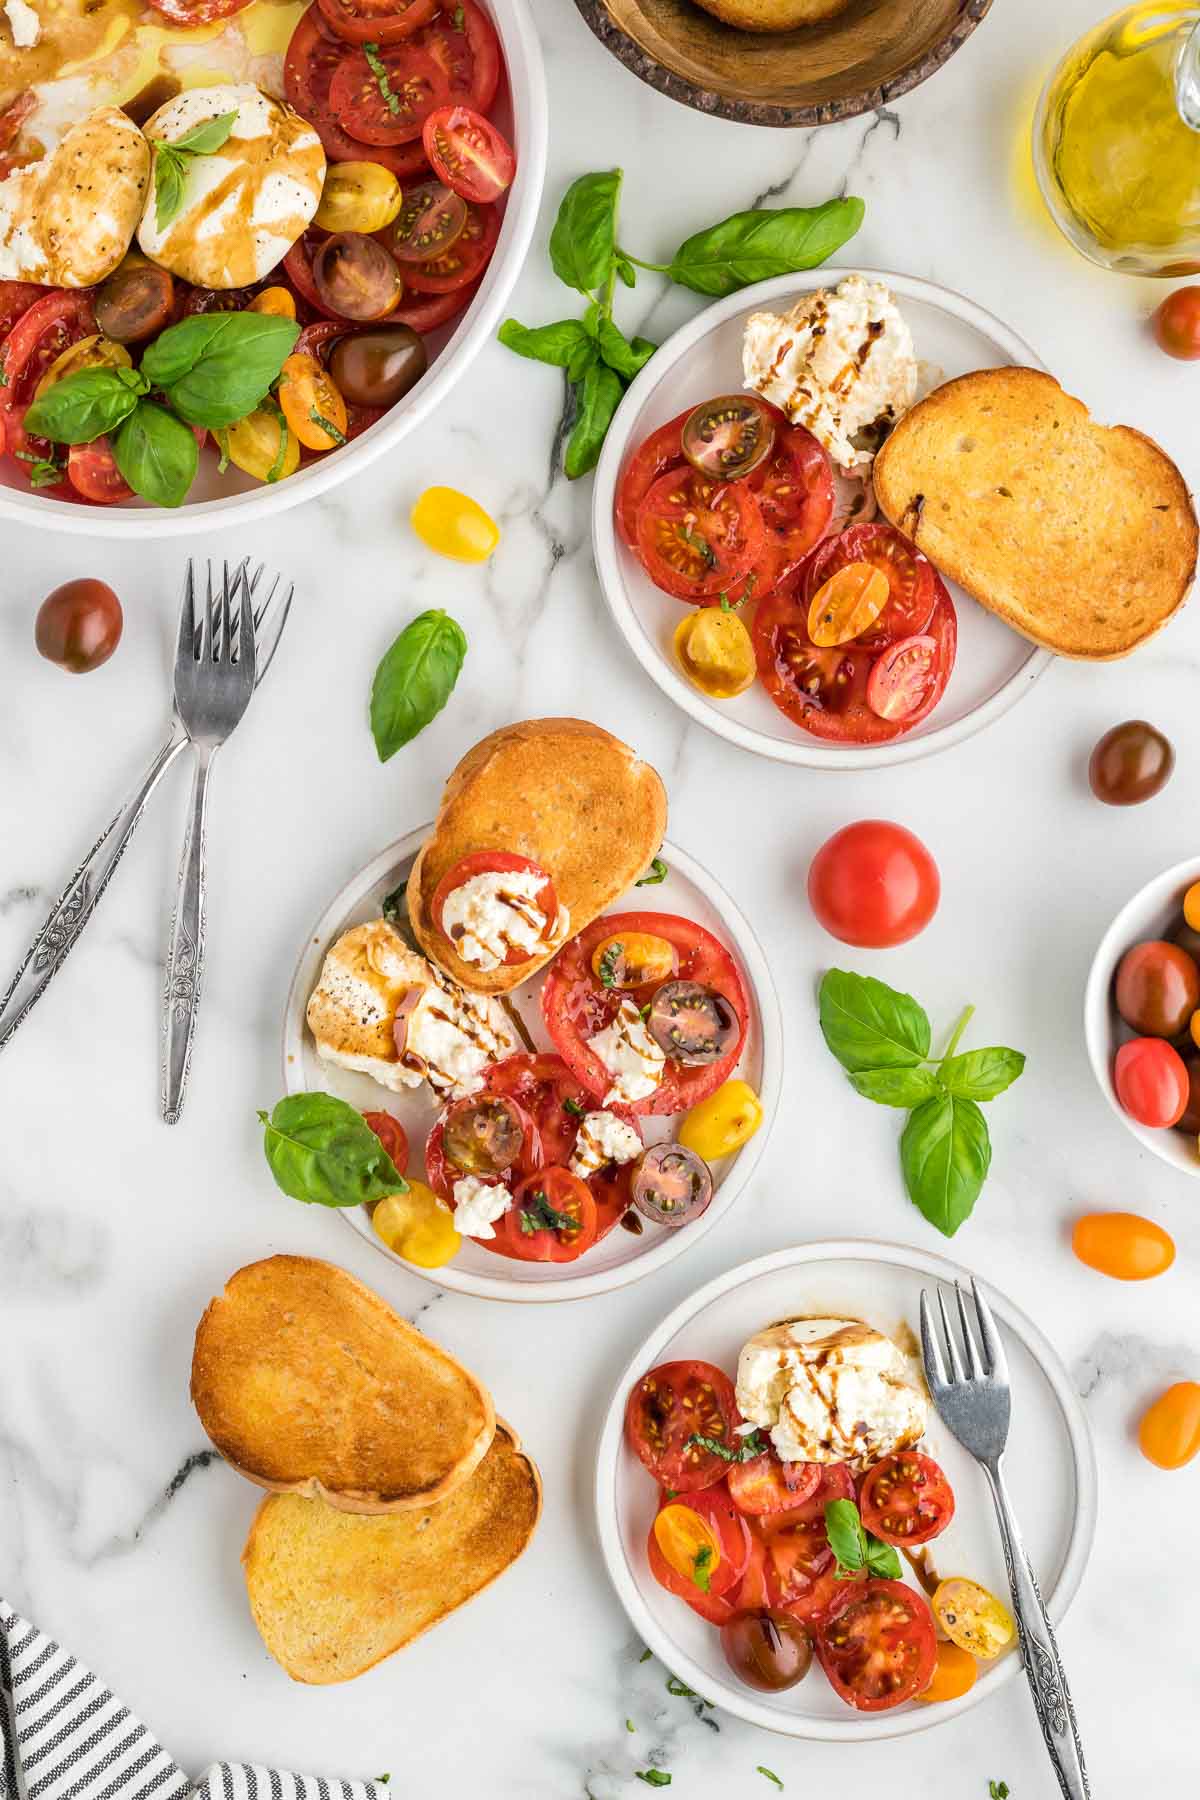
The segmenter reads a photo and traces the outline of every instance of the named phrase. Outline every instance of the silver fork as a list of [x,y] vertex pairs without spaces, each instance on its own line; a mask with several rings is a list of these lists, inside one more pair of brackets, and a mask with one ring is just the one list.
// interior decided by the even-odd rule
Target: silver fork
[[961,1287],[954,1283],[964,1348],[960,1350],[942,1292],[936,1290],[946,1353],[938,1338],[928,1294],[922,1291],[920,1305],[923,1358],[928,1387],[940,1419],[985,1471],[996,1510],[1019,1636],[1022,1659],[1050,1759],[1065,1800],[1088,1800],[1090,1789],[1073,1704],[1055,1635],[1014,1514],[1001,1466],[1011,1418],[1011,1390],[1006,1356],[996,1321],[976,1282],[971,1280],[981,1348],[977,1347]]

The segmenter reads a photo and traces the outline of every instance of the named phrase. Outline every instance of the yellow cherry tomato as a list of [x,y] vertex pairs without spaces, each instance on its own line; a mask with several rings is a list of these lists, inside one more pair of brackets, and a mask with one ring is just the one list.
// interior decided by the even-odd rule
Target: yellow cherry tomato
[[470,497],[449,487],[436,486],[425,490],[414,505],[411,515],[412,528],[427,546],[436,553],[450,559],[470,563],[482,563],[491,556],[499,540],[499,528],[479,504]]
[[699,1513],[685,1505],[668,1505],[657,1514],[653,1528],[655,1540],[665,1560],[676,1573],[689,1580],[698,1580],[698,1585],[706,1589],[721,1560],[721,1549],[716,1533]]
[[455,1228],[451,1208],[424,1183],[410,1179],[406,1192],[389,1195],[379,1202],[372,1215],[373,1228],[387,1246],[405,1259],[422,1268],[437,1268],[449,1262],[461,1248],[462,1238]]
[[1072,1247],[1077,1257],[1088,1266],[1115,1279],[1130,1281],[1149,1279],[1165,1272],[1175,1260],[1175,1245],[1167,1232],[1151,1220],[1129,1213],[1111,1212],[1084,1215],[1076,1221],[1072,1236]]
[[283,362],[277,396],[290,429],[300,444],[314,450],[328,450],[345,442],[348,422],[346,404],[336,385],[321,363],[313,356],[301,353],[289,355]]
[[819,647],[832,647],[856,639],[875,622],[886,606],[890,595],[890,585],[884,572],[864,560],[847,564],[839,569],[819,588],[810,605],[808,624],[809,638]]
[[401,189],[394,175],[380,164],[369,161],[348,161],[328,164],[320,202],[313,221],[319,228],[334,234],[353,232],[370,234],[383,229],[396,218],[402,203]]
[[42,377],[35,390],[35,398],[39,398],[50,388],[65,377],[93,367],[132,367],[132,359],[129,351],[125,346],[98,333],[83,338],[61,353]]
[[226,449],[230,460],[245,472],[259,480],[270,483],[283,479],[295,472],[300,460],[300,444],[278,408],[261,407],[229,427],[217,440]]
[[708,1162],[730,1154],[744,1144],[758,1131],[763,1119],[763,1108],[755,1091],[743,1080],[734,1078],[726,1082],[711,1095],[690,1109],[680,1124],[677,1135],[680,1143]]
[[1200,1048],[1200,1008],[1193,1013],[1189,1022],[1189,1030],[1193,1043]]
[[917,1698],[927,1703],[945,1702],[961,1697],[973,1687],[978,1677],[978,1667],[975,1657],[957,1644],[948,1641],[938,1643],[934,1674],[929,1685]]
[[1191,885],[1184,896],[1183,909],[1185,921],[1190,928],[1195,931],[1200,931],[1200,881]]
[[1015,1639],[1015,1623],[1004,1604],[982,1586],[968,1579],[959,1577],[942,1581],[934,1593],[931,1604],[935,1619],[949,1640],[974,1656],[983,1660],[992,1660]]
[[271,286],[260,291],[249,303],[245,310],[267,315],[295,320],[297,316],[295,298],[289,289],[281,286]]
[[606,938],[597,945],[592,955],[591,966],[598,981],[606,988],[632,989],[670,979],[678,970],[678,957],[674,946],[667,940],[649,933],[631,932]]
[[683,618],[673,634],[673,646],[677,660],[693,685],[712,698],[733,698],[752,685],[757,671],[753,644],[749,631],[737,612],[717,606],[696,608]]
[[1183,1467],[1200,1452],[1200,1383],[1184,1381],[1173,1384],[1150,1407],[1144,1415],[1139,1426],[1139,1447],[1146,1458],[1160,1468],[1170,1471]]

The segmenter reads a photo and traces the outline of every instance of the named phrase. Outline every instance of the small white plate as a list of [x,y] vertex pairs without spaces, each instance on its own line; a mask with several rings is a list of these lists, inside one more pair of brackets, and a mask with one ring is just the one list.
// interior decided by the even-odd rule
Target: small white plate
[[[913,1701],[884,1714],[857,1713],[840,1702],[816,1663],[799,1686],[779,1694],[763,1695],[739,1683],[724,1659],[718,1631],[658,1584],[650,1572],[645,1546],[656,1509],[655,1485],[624,1439],[623,1420],[628,1391],[640,1376],[664,1360],[707,1359],[734,1376],[740,1346],[756,1331],[781,1318],[801,1314],[862,1318],[900,1341],[919,1332],[919,1294],[937,1282],[970,1281],[967,1271],[941,1257],[892,1244],[845,1240],[799,1246],[762,1257],[714,1280],[671,1313],[641,1345],[619,1380],[601,1431],[595,1492],[599,1535],[606,1564],[624,1608],[647,1646],[683,1681],[714,1703],[749,1722],[793,1737],[848,1742],[908,1735],[960,1716],[1018,1674],[1021,1659],[1014,1649],[981,1669],[976,1685],[960,1700],[930,1705]],[[1004,1331],[1013,1385],[1013,1415],[1005,1470],[1025,1542],[1053,1619],[1059,1622],[1077,1591],[1091,1548],[1096,1523],[1097,1481],[1093,1447],[1082,1407],[1054,1350],[1023,1312],[989,1288],[986,1295]],[[925,1444],[950,1478],[957,1502],[953,1523],[928,1548],[940,1576],[968,1575],[1008,1602],[1009,1593],[1000,1541],[984,1475],[932,1413]]]
[[[582,1298],[620,1288],[662,1267],[695,1243],[728,1212],[749,1181],[765,1147],[779,1099],[783,1061],[782,1022],[778,998],[762,948],[743,914],[710,874],[668,841],[661,850],[670,872],[662,885],[631,890],[606,910],[616,912],[652,910],[682,914],[711,931],[735,957],[751,1003],[746,1045],[736,1071],[761,1097],[764,1121],[748,1144],[714,1168],[715,1194],[706,1212],[694,1223],[672,1231],[646,1222],[639,1236],[617,1227],[602,1242],[570,1265],[526,1262],[500,1257],[467,1238],[455,1260],[435,1270],[419,1269],[383,1245],[363,1208],[348,1208],[341,1215],[354,1230],[400,1266],[446,1289],[500,1300],[538,1302]],[[320,1059],[304,1018],[327,948],[350,926],[379,916],[384,896],[406,878],[417,851],[433,829],[427,824],[385,849],[347,883],[318,920],[299,959],[289,993],[283,1031],[283,1074],[287,1093],[318,1090],[334,1093],[360,1109],[392,1111],[409,1135],[412,1173],[423,1173],[423,1146],[439,1107],[425,1090],[391,1093],[364,1075],[348,1072]],[[511,996],[537,1049],[552,1049],[538,1003],[544,976],[540,973]],[[644,1118],[641,1123],[648,1142],[672,1135],[668,1119]]]
[[[628,456],[662,423],[713,395],[741,389],[741,343],[745,318],[764,307],[784,310],[804,294],[835,285],[854,270],[825,267],[808,276],[788,276],[753,286],[709,307],[663,345],[632,384],[610,426],[595,478],[592,523],[593,551],[601,585],[618,628],[647,673],[678,706],[708,729],[745,749],[780,761],[815,768],[860,769],[909,762],[959,743],[1007,711],[1040,676],[1053,658],[1016,634],[952,584],[959,626],[958,657],[945,694],[928,720],[908,734],[879,745],[830,744],[805,734],[775,707],[759,682],[735,700],[715,702],[686,681],[671,652],[671,636],[682,615],[680,602],[657,588],[615,534],[614,506],[621,470]],[[910,326],[919,360],[930,375],[925,387],[980,368],[1016,365],[1044,369],[1036,353],[1019,335],[973,302],[933,283],[887,272],[857,271],[892,288]]]

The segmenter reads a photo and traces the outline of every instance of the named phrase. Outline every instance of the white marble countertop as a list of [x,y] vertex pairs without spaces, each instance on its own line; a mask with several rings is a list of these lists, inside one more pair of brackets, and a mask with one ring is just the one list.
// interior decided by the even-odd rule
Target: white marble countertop
[[[1187,1543],[1200,1466],[1168,1477],[1140,1460],[1131,1433],[1142,1406],[1168,1379],[1200,1373],[1200,1189],[1139,1150],[1096,1092],[1082,1049],[1081,999],[1092,947],[1122,900],[1168,863],[1192,852],[1200,618],[1194,607],[1128,665],[1054,668],[1008,717],[957,750],[899,771],[837,777],[755,761],[683,721],[641,674],[612,631],[590,566],[587,481],[572,488],[550,472],[558,378],[492,347],[429,430],[352,488],[208,550],[263,555],[296,576],[301,592],[278,665],[213,784],[207,988],[187,1115],[169,1132],[157,1115],[158,990],[185,803],[181,772],[146,821],[83,947],[0,1063],[0,1592],[99,1671],[189,1768],[226,1755],[326,1773],[391,1774],[397,1794],[632,1797],[652,1748],[672,1771],[678,1796],[767,1798],[764,1763],[796,1794],[853,1790],[985,1800],[989,1777],[1026,1800],[1055,1793],[1023,1682],[959,1721],[897,1744],[842,1748],[778,1740],[721,1716],[701,1725],[641,1650],[605,1578],[589,1509],[595,1433],[616,1372],[653,1323],[694,1288],[737,1261],[799,1240],[851,1234],[943,1247],[902,1195],[893,1115],[856,1100],[819,1042],[813,977],[836,956],[803,898],[807,859],[831,829],[862,815],[903,819],[940,857],[945,896],[935,925],[906,949],[843,960],[914,990],[941,1022],[974,1000],[983,1037],[1027,1050],[1028,1074],[992,1111],[995,1163],[982,1201],[952,1249],[1033,1313],[1072,1367],[1096,1436],[1102,1483],[1099,1539],[1062,1638],[1098,1796],[1180,1793],[1194,1770],[1194,1621],[1200,1590]],[[287,1202],[265,1171],[254,1110],[278,1098],[281,1006],[304,931],[342,881],[385,843],[430,816],[446,770],[483,730],[545,710],[590,716],[632,741],[668,779],[672,836],[710,865],[748,912],[769,949],[786,1009],[789,1099],[757,1178],[730,1218],[658,1278],[581,1307],[520,1308],[445,1295],[373,1254],[334,1216]],[[543,1467],[547,1509],[534,1549],[497,1587],[398,1659],[344,1689],[295,1688],[266,1655],[248,1619],[237,1558],[257,1495],[208,1453],[186,1392],[192,1330],[205,1302],[239,1264],[280,1249],[329,1256],[353,1269],[483,1375]],[[761,131],[703,118],[654,95],[604,54],[566,0],[536,0],[552,95],[551,172],[540,238],[511,310],[533,324],[564,310],[544,261],[545,229],[567,178],[624,160],[626,237],[648,256],[758,196],[802,203],[848,189],[866,196],[866,224],[848,257],[958,287],[1014,324],[1075,393],[1154,434],[1200,480],[1195,373],[1156,354],[1141,327],[1155,288],[1096,272],[1061,245],[1035,209],[1020,154],[1039,80],[1099,0],[999,4],[953,63],[892,110],[816,134]],[[10,967],[81,851],[159,742],[183,544],[96,545],[8,530],[0,608],[0,970]],[[369,679],[381,651],[416,608],[447,605],[468,630],[472,649],[453,702],[418,742],[380,768],[365,723]],[[32,613],[50,586],[81,572],[104,576],[126,602],[126,640],[105,671],[74,683],[34,655]],[[1146,1210],[1176,1236],[1179,1264],[1150,1290],[1107,1283],[1075,1263],[1066,1241],[1072,1217],[1092,1207]],[[1180,767],[1163,798],[1125,814],[1091,801],[1083,765],[1101,729],[1142,714],[1175,739]],[[405,522],[414,494],[434,479],[468,488],[503,522],[502,548],[486,570],[462,570],[425,554]],[[620,303],[628,328],[660,337],[699,303],[650,279]]]

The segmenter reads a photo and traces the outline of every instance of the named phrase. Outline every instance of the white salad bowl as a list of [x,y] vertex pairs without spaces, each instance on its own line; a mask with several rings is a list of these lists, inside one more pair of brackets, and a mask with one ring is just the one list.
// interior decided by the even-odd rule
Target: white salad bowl
[[60,533],[138,540],[241,526],[317,498],[393,450],[445,401],[497,329],[528,253],[544,187],[548,131],[548,106],[542,53],[527,0],[482,0],[497,28],[507,73],[507,95],[503,86],[493,111],[501,129],[512,135],[518,167],[508,195],[497,245],[472,303],[450,326],[429,335],[430,365],[422,379],[378,421],[353,442],[311,463],[277,485],[262,484],[232,468],[219,478],[214,461],[204,458],[190,498],[176,509],[165,509],[135,499],[113,506],[95,506],[59,500],[29,489],[0,458],[0,519]]

